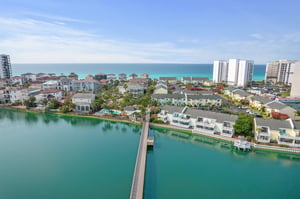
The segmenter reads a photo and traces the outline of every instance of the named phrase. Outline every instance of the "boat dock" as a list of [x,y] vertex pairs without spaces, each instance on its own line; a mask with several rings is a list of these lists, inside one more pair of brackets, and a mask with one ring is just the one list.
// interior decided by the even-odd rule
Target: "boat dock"
[[145,120],[143,123],[143,126],[140,139],[138,151],[136,161],[133,178],[132,183],[131,191],[130,195],[130,199],[142,199],[143,197],[144,185],[145,171],[146,165],[147,151],[147,147],[149,146],[153,146],[154,144],[154,137],[148,137],[149,131],[150,112],[147,112]]
[[243,140],[237,140],[235,141],[234,142],[234,147],[240,150],[249,151],[251,150],[251,143],[247,141]]

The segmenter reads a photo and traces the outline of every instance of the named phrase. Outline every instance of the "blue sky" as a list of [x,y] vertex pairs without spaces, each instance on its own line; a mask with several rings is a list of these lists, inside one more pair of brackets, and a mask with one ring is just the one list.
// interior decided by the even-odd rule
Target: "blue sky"
[[300,50],[300,14],[299,9],[300,1],[292,0],[239,1],[235,0],[120,0],[68,0],[45,0],[41,1],[31,0],[14,0],[6,1],[0,0],[1,5],[0,20],[0,52],[10,54],[13,63],[212,63],[213,60],[235,58],[252,59],[257,63],[263,64],[268,61],[283,59],[299,60]]

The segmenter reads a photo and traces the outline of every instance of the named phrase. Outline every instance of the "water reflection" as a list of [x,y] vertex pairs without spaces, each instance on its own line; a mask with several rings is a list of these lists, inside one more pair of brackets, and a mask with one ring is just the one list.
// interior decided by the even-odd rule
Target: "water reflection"
[[[300,155],[296,154],[280,153],[282,152],[265,151],[255,150],[255,149],[250,152],[246,152],[239,150],[234,149],[232,143],[228,143],[226,142],[213,139],[203,136],[197,135],[193,135],[177,131],[165,129],[155,128],[154,129],[156,132],[156,136],[160,136],[169,137],[176,140],[180,142],[187,142],[207,148],[230,154],[237,158],[250,158],[254,156],[257,158],[267,159],[275,161],[280,161],[284,164],[286,165],[290,164],[295,163],[295,162],[300,163]],[[156,143],[155,148],[159,147],[159,143]]]

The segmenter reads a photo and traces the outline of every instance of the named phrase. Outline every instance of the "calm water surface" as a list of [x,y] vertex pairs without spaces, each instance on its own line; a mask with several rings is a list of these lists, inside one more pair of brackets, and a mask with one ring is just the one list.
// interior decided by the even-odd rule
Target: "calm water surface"
[[[105,198],[129,198],[130,189],[141,127],[92,119],[65,117],[49,114],[32,114],[0,109],[0,198],[11,199],[42,199]],[[162,199],[203,198],[299,198],[300,174],[300,158],[296,156],[284,155],[275,153],[257,152],[246,153],[234,151],[222,144],[196,137],[179,135],[176,131],[156,129],[149,132],[156,137],[154,150],[148,152],[145,190],[145,199],[162,198]]]

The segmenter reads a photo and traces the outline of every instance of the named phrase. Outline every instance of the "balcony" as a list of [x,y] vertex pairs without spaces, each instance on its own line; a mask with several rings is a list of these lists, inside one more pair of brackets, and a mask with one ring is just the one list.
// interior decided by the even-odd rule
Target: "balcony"
[[269,133],[267,133],[263,132],[265,133],[260,132],[262,133],[256,132],[255,135],[255,139],[259,142],[265,143],[269,143],[270,141],[270,137]]
[[232,130],[225,130],[223,129],[221,133],[222,136],[228,137],[232,137],[234,133]]

